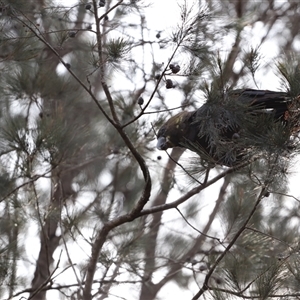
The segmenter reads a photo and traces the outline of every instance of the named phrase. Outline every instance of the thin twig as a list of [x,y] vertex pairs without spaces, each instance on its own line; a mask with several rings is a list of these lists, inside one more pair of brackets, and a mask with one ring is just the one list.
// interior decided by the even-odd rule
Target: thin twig
[[186,218],[178,208],[176,206],[175,210],[176,209],[187,224],[193,229],[199,233],[199,234],[204,236],[208,238],[220,240],[216,238],[207,234],[202,232],[192,225]]

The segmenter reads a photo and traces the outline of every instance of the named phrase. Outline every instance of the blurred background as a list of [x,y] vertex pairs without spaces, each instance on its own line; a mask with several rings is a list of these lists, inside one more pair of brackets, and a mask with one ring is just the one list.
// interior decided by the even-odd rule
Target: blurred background
[[290,98],[299,96],[300,4],[296,1],[259,0],[151,1],[141,0],[59,1],[3,0],[0,4],[0,69],[0,200],[0,299],[135,299],[146,300],[178,298],[185,299],[300,299],[298,158],[298,141],[295,137],[295,148],[284,156],[269,149],[256,161],[235,170],[220,165],[210,169],[195,153],[178,148],[165,152],[156,150],[156,133],[166,119],[183,110],[195,110],[208,100],[212,91],[224,92],[242,88],[264,89],[288,92]]

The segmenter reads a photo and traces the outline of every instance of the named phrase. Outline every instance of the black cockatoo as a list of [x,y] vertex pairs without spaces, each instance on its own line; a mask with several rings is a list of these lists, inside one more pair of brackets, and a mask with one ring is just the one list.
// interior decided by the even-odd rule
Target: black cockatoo
[[290,139],[298,133],[300,114],[297,109],[300,103],[299,97],[290,97],[288,93],[263,90],[245,89],[243,90],[231,91],[222,96],[222,99],[211,99],[198,109],[190,112],[186,111],[181,112],[169,119],[159,130],[157,134],[157,147],[160,151],[175,147],[182,147],[195,152],[203,159],[216,164],[228,166],[233,166],[239,163],[244,159],[251,156],[252,153],[274,148],[282,149],[290,143]]

